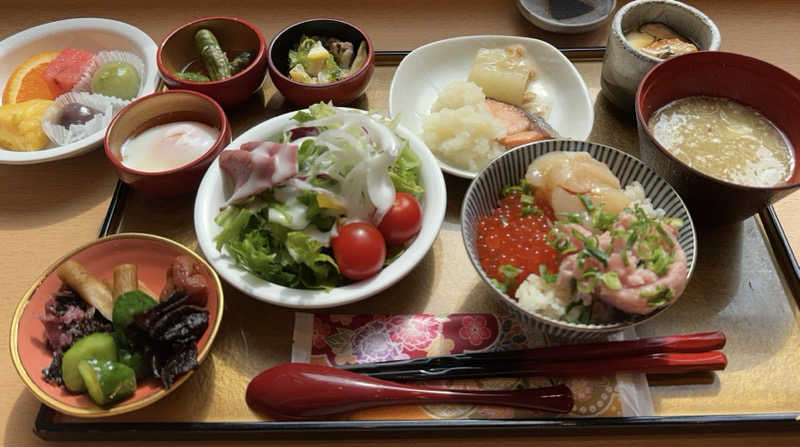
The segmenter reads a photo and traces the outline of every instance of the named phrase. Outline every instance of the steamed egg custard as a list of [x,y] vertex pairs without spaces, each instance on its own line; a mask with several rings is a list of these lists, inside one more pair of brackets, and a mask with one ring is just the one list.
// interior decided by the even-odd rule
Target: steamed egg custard
[[648,125],[656,140],[673,155],[693,168],[720,179],[743,185],[765,187],[783,183],[791,177],[795,163],[792,149],[786,137],[769,120],[756,110],[726,98],[698,96],[679,99],[664,106],[653,115]]
[[219,134],[218,130],[204,123],[192,121],[182,121],[155,126],[125,141],[121,148],[122,164],[131,169],[148,172],[158,172],[170,170],[183,166],[200,157],[210,149],[216,140]]

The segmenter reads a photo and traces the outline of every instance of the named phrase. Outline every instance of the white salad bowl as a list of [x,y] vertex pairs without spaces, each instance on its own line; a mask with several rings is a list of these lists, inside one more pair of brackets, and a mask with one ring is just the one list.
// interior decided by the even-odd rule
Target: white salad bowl
[[[10,76],[16,67],[27,59],[39,53],[50,51],[58,51],[70,47],[95,52],[103,50],[117,50],[130,52],[137,55],[144,61],[145,73],[139,97],[154,92],[158,82],[158,73],[155,57],[157,46],[151,38],[138,28],[119,21],[99,18],[76,18],[42,24],[25,30],[11,36],[0,42],[0,86],[4,86]],[[83,139],[70,144],[26,152],[8,150],[0,147],[0,164],[32,164],[67,158],[79,155],[101,145],[105,133],[104,129]]]
[[[199,245],[204,255],[220,276],[240,291],[258,300],[281,306],[300,309],[315,309],[344,305],[370,297],[390,287],[411,271],[427,253],[437,236],[444,219],[447,198],[443,176],[434,157],[422,140],[402,126],[397,126],[396,133],[409,142],[409,147],[421,159],[420,182],[425,189],[421,202],[423,217],[421,230],[402,255],[372,277],[327,291],[290,288],[269,282],[254,275],[237,266],[232,256],[217,249],[214,239],[222,228],[213,221],[231,193],[231,186],[219,165],[219,158],[212,163],[202,180],[197,193],[194,211],[194,226]],[[225,150],[238,149],[244,142],[269,140],[279,134],[291,120],[296,112],[289,112],[266,121],[248,130],[233,141]]]
[[[550,96],[551,111],[546,120],[561,138],[580,140],[587,139],[593,127],[594,111],[588,88],[573,64],[555,47],[543,41],[527,37],[507,36],[478,35],[452,38],[429,43],[414,50],[402,60],[394,74],[390,87],[389,98],[389,115],[418,136],[422,134],[422,119],[430,114],[430,109],[440,91],[448,84],[455,81],[466,81],[478,50],[482,48],[502,48],[516,44],[522,45],[534,62],[536,77],[534,83],[538,83]],[[479,172],[460,169],[438,160],[442,170],[453,175],[465,178],[475,178]]]

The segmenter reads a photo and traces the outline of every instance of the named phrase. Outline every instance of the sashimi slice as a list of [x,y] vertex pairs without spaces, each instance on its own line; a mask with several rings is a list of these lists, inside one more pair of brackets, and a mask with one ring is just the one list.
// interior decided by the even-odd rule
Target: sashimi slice
[[74,48],[65,48],[59,54],[49,65],[43,76],[45,81],[47,82],[52,92],[57,93],[57,96],[70,91],[81,78],[94,56],[94,53]]

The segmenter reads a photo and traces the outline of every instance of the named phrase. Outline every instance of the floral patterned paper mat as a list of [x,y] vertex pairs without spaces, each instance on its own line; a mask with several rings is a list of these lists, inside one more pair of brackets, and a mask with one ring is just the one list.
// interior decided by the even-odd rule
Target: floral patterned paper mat
[[[546,346],[556,344],[547,335],[522,325],[510,315],[497,315],[485,313],[455,314],[439,317],[429,314],[399,315],[337,315],[296,313],[292,355],[292,361],[334,365],[377,362],[465,352],[512,350]],[[565,382],[573,392],[575,400],[574,410],[565,417],[601,417],[646,416],[654,414],[646,377],[640,373],[605,377],[557,379],[549,378],[502,378],[429,381],[424,384],[439,387],[469,389],[504,389],[538,387]],[[349,413],[344,419],[352,420],[465,419],[516,419],[550,417],[564,417],[535,411],[484,405],[405,405],[379,408]],[[636,338],[632,329],[614,337],[618,339]]]

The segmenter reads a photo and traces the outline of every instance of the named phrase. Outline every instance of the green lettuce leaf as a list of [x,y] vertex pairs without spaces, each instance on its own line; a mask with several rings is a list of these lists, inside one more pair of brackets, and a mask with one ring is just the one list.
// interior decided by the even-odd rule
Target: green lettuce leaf
[[418,179],[421,162],[415,153],[411,150],[406,141],[397,159],[393,164],[389,166],[389,175],[394,185],[396,191],[410,193],[419,199],[425,189],[419,183]]

